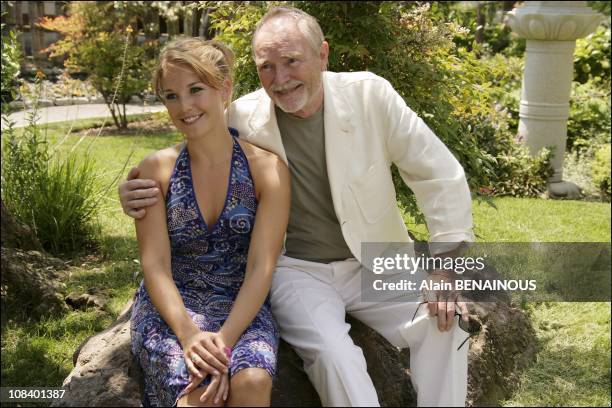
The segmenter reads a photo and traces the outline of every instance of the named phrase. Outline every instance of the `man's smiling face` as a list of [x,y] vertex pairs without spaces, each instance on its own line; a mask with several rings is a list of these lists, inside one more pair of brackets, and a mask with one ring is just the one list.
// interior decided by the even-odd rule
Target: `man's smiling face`
[[273,19],[265,23],[256,34],[254,42],[254,55],[259,77],[263,88],[278,107],[284,111],[299,117],[309,117],[318,110],[323,101],[322,72],[327,64],[328,46],[326,42],[322,43],[319,53],[315,53],[310,44],[293,19],[284,17]]

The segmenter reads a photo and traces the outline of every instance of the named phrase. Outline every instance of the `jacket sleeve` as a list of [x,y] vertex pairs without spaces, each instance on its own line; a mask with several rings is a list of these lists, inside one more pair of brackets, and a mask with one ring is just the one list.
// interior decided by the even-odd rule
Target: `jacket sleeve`
[[381,107],[383,122],[387,125],[386,140],[386,149],[390,160],[397,165],[402,179],[415,194],[419,207],[425,216],[430,236],[430,249],[435,255],[456,248],[456,243],[473,241],[471,196],[463,168],[450,151],[429,128],[405,103],[402,97],[396,92],[388,81],[380,78],[381,84],[373,88],[375,95],[374,106]]

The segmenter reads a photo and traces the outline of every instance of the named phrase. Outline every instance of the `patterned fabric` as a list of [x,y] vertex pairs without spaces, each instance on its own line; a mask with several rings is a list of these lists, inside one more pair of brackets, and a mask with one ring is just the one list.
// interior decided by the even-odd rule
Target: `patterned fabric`
[[[218,332],[228,316],[244,279],[248,251],[257,205],[253,183],[247,160],[238,142],[234,138],[230,174],[225,205],[217,221],[211,227],[206,224],[195,197],[188,149],[184,147],[178,157],[170,180],[166,201],[168,231],[171,245],[171,261],[173,278],[189,315],[202,331]],[[181,345],[173,331],[165,322],[152,303],[142,281],[136,293],[131,322],[132,352],[144,371],[145,383],[144,406],[175,406],[188,382],[189,374],[183,358]],[[263,368],[273,377],[275,372],[278,343],[278,330],[267,298],[263,306],[233,348],[229,370],[231,377],[244,368]],[[238,135],[231,128],[233,136]]]

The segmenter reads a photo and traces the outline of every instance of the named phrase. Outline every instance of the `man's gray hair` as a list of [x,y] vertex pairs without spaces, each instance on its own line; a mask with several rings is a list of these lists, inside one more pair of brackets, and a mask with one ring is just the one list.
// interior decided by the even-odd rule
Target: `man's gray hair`
[[324,36],[321,27],[315,18],[307,13],[297,8],[282,6],[278,6],[271,9],[263,16],[257,24],[252,39],[252,48],[254,54],[254,41],[259,30],[267,22],[276,18],[288,17],[295,20],[298,28],[307,40],[316,56],[319,54],[321,45],[324,40]]

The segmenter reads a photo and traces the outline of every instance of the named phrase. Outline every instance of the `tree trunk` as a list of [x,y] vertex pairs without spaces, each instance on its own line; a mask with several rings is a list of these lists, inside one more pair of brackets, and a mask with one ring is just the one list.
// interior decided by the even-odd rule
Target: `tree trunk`
[[[119,114],[121,121],[121,128],[119,129],[127,129],[128,125],[127,114],[127,108],[125,103],[123,103],[119,108]],[[122,106],[122,110],[121,108]]]
[[478,44],[482,44],[484,40],[484,30],[486,23],[486,15],[483,11],[483,7],[484,7],[483,3],[479,1],[477,5],[477,26],[475,34],[475,42]]
[[118,104],[112,100],[112,98],[108,95],[104,95],[103,93],[103,97],[108,108],[111,114],[114,123],[117,128],[120,129],[121,127],[119,120],[117,116],[119,112],[117,112],[118,108]]

